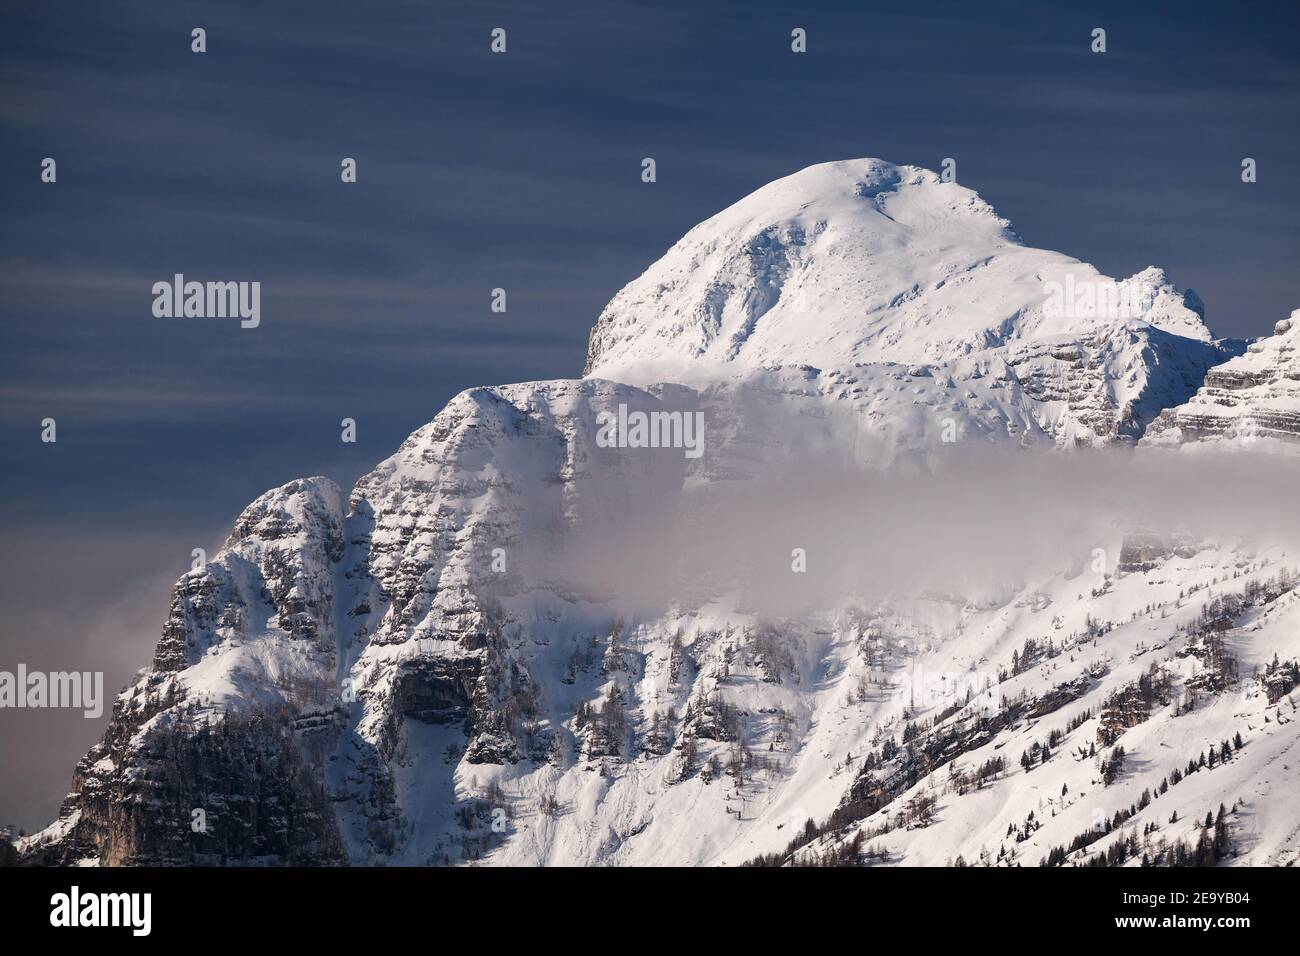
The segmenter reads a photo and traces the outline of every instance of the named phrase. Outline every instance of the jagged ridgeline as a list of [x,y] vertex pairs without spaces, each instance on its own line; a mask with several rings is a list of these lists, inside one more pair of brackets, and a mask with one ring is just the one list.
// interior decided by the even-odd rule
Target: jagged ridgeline
[[[1067,256],[1026,246],[975,193],[925,170],[863,159],[814,167],[769,185],[699,225],[612,300],[594,325],[584,378],[466,390],[346,494],[326,478],[304,478],[268,492],[243,511],[219,554],[178,581],[154,659],[118,697],[106,737],[79,764],[58,821],[16,846],[24,862],[130,864],[986,864],[1294,863],[1300,814],[1280,781],[1294,763],[1299,607],[1293,548],[1111,524],[1056,538],[1052,559],[1002,567],[991,551],[965,563],[1003,572],[977,587],[956,573],[883,583],[890,566],[919,551],[939,566],[954,529],[901,507],[902,532],[861,533],[839,496],[772,497],[796,476],[881,476],[900,485],[985,449],[1018,467],[1032,455],[1089,456],[1116,445],[1146,456],[1169,446],[1193,469],[1192,445],[1223,444],[1283,460],[1296,434],[1294,330],[1250,346],[1213,338],[1198,300],[1153,268],[1118,282]],[[704,423],[699,447],[609,440],[610,422]],[[789,538],[801,528],[853,529],[851,547],[835,555]]]

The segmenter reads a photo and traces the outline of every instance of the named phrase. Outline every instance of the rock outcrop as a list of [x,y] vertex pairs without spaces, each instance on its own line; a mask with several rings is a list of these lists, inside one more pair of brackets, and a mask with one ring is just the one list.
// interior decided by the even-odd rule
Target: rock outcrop
[[1300,442],[1300,327],[1300,309],[1277,323],[1274,336],[1249,343],[1246,353],[1209,370],[1201,388],[1186,402],[1161,413],[1151,427],[1148,442],[1164,445],[1211,443],[1243,445],[1261,442],[1293,444]]

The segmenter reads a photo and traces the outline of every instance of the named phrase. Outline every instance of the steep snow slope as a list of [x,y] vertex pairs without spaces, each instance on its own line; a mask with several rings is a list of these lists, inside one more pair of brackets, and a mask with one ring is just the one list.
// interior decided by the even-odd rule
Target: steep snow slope
[[[838,706],[840,729],[828,746],[838,771],[854,779],[838,801],[841,818],[794,853],[806,863],[850,849],[873,862],[939,866],[955,862],[1036,865],[1082,836],[1084,843],[1062,862],[1079,864],[1131,838],[1140,848],[1123,861],[1133,866],[1180,840],[1196,845],[1205,816],[1225,804],[1234,863],[1285,866],[1300,856],[1293,792],[1300,775],[1300,729],[1294,705],[1295,668],[1279,681],[1269,674],[1273,656],[1294,661],[1300,604],[1294,571],[1281,553],[1249,554],[1234,548],[1195,546],[1179,554],[1165,552],[1141,572],[1048,576],[1000,608],[969,611],[940,646],[917,655],[901,689],[886,679]],[[724,858],[736,863],[779,843],[772,821],[760,820]],[[1187,767],[1227,740],[1233,752],[1187,773]],[[929,694],[915,694],[916,677],[940,678]],[[1126,754],[1110,780],[1103,770],[1121,746]],[[980,781],[979,770],[1000,759],[1005,762]],[[1139,689],[1143,680],[1155,687],[1147,701]],[[1033,752],[1050,741],[1046,760]],[[899,755],[879,759],[894,744]],[[977,688],[968,704],[966,686]]]
[[[1068,515],[1084,485],[1030,469],[1044,451],[1137,438],[1162,410],[1188,400],[1229,347],[1212,342],[1195,302],[1152,269],[1125,283],[1128,318],[1086,301],[1103,279],[1083,263],[1023,246],[977,196],[922,170],[858,160],[816,167],[771,185],[699,227],[609,305],[594,329],[586,379],[471,389],[454,400],[344,496],[326,478],[303,479],[269,492],[243,512],[223,551],[179,582],[153,665],[119,696],[108,735],[80,764],[59,821],[21,846],[28,859],[68,863],[269,862],[613,864],[740,863],[756,857],[921,863],[998,856],[995,828],[1026,864],[1071,841],[1098,812],[1108,818],[1196,748],[1241,731],[1246,746],[1224,765],[1196,771],[1122,825],[1177,807],[1183,821],[1243,798],[1227,827],[1238,860],[1286,862],[1299,822],[1278,782],[1293,774],[1294,581],[1284,550],[1238,542],[1123,535],[1110,502]],[[605,415],[702,416],[702,453],[599,441]],[[1099,745],[1078,762],[1062,751],[1023,770],[1020,750],[1091,708],[1062,746]],[[1118,742],[1131,752],[1107,787],[1094,782]],[[1159,679],[1134,701],[1129,689],[1154,661]],[[962,779],[1002,753],[1011,759],[979,780]],[[980,464],[989,449],[1002,477]]]

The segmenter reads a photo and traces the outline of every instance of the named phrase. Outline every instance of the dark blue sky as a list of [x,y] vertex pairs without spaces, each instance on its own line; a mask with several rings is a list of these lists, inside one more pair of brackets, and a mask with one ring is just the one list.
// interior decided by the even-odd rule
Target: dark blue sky
[[[589,327],[605,302],[694,224],[766,182],[816,162],[868,155],[932,168],[954,156],[960,181],[982,193],[1029,243],[1074,254],[1119,277],[1155,263],[1201,294],[1216,333],[1261,335],[1299,303],[1300,19],[1294,4],[921,3],[910,5],[721,3],[195,3],[8,4],[0,18],[0,498],[7,541],[0,564],[0,668],[104,668],[113,691],[150,656],[174,578],[189,567],[191,547],[216,548],[238,510],[267,487],[319,472],[349,483],[466,386],[579,375]],[[30,825],[53,810],[77,757],[102,729],[88,721],[29,724],[0,712],[0,763],[17,771],[0,795],[0,815]],[[172,275],[262,282],[262,327],[247,331],[231,321],[153,319],[151,285]],[[343,156],[358,158],[359,183],[339,183]],[[507,28],[508,54],[489,53],[489,31]],[[508,289],[508,314],[489,312],[489,291]],[[1240,183],[1242,157],[1259,161],[1259,183]],[[809,53],[790,53],[792,27],[807,28]],[[58,184],[38,181],[44,156],[57,158]],[[358,420],[357,444],[339,442],[339,420]],[[657,159],[658,183],[640,183],[641,157]],[[192,27],[208,30],[208,53],[190,53]],[[40,443],[42,418],[58,420],[58,444]],[[1108,53],[1089,52],[1090,30],[1107,29]]]

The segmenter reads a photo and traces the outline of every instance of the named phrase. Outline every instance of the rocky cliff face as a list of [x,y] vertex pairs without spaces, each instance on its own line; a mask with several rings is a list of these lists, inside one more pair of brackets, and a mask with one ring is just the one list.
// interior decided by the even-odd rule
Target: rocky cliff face
[[[1294,581],[1283,553],[1118,538],[1115,528],[1091,529],[1066,569],[1044,569],[991,590],[885,580],[891,556],[905,550],[906,513],[862,524],[857,504],[870,516],[867,474],[902,483],[975,447],[998,451],[1101,445],[1138,438],[1163,409],[1188,400],[1231,347],[1211,340],[1195,300],[1152,269],[1126,281],[1127,318],[1070,294],[1056,315],[1047,284],[1104,280],[1078,261],[1024,246],[978,197],[925,171],[862,160],[814,168],[768,187],[703,224],[610,304],[593,330],[586,379],[472,389],[460,395],[344,496],[327,478],[301,479],[265,494],[241,514],[222,552],[179,580],[153,663],[118,697],[109,734],[79,765],[59,821],[18,847],[26,861],[68,863],[739,863],[775,851],[784,861],[834,857],[853,844],[853,862],[943,863],[1017,837],[1010,859],[1033,862],[1089,825],[1102,788],[1095,759],[1060,760],[1034,783],[994,758],[1031,747],[1039,720],[1094,740],[1105,710],[1156,663],[1162,687],[1202,688],[1208,615],[1236,634],[1237,673],[1296,655]],[[1178,814],[1188,819],[1270,775],[1296,738],[1270,711],[1286,700],[1243,678],[1187,710],[1125,725],[1126,746],[1182,756],[1245,719],[1251,742],[1235,773],[1179,791]],[[1261,798],[1254,862],[1281,860],[1294,814]],[[607,427],[643,413],[663,438],[700,415],[701,453]],[[836,557],[802,539],[843,526],[879,534]],[[1120,558],[1082,573],[1073,558],[1097,545]],[[1134,775],[1113,792],[1125,807],[1150,780]],[[1281,387],[1285,374],[1262,373],[1242,390]],[[1284,368],[1282,349],[1237,360]],[[941,821],[924,820],[926,800],[948,807]],[[869,577],[853,554],[883,554]]]
[[1153,444],[1223,443],[1241,445],[1262,442],[1293,444],[1300,440],[1300,327],[1300,309],[1288,319],[1278,321],[1274,336],[1250,344],[1245,354],[1211,369],[1195,395],[1185,403],[1164,411],[1154,423],[1148,440]]
[[333,482],[318,478],[296,481],[260,497],[241,514],[220,554],[178,580],[152,665],[117,697],[107,735],[78,765],[58,823],[28,851],[36,861],[70,863],[91,859],[110,865],[224,862],[328,862],[343,859],[332,811],[310,762],[308,736],[333,720],[336,707],[334,569],[343,552],[342,498]]

